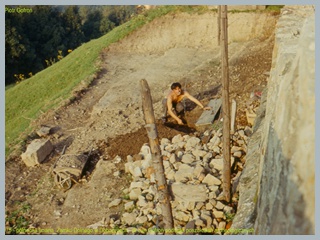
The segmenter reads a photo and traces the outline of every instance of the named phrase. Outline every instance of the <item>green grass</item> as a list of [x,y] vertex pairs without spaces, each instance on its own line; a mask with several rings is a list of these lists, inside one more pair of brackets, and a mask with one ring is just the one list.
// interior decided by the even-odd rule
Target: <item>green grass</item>
[[30,123],[35,119],[50,109],[59,107],[62,103],[71,98],[73,90],[80,84],[89,85],[99,71],[101,61],[99,57],[102,50],[107,47],[112,43],[117,41],[154,19],[172,12],[179,12],[198,13],[205,12],[206,7],[175,6],[163,6],[148,11],[142,14],[136,16],[130,21],[114,29],[100,38],[91,41],[82,45],[61,60],[30,78],[15,85],[6,87],[5,98],[5,152],[6,157],[16,149],[21,148],[27,136],[32,130]]
[[273,11],[280,12],[281,10],[282,7],[283,9],[284,5],[268,5],[266,8],[267,11]]
[[28,227],[29,223],[28,217],[25,216],[29,211],[31,207],[30,204],[26,203],[17,202],[18,207],[19,208],[14,211],[10,213],[6,211],[6,219],[5,217],[6,223],[6,234],[10,235],[14,235],[18,234],[22,232],[25,232]]

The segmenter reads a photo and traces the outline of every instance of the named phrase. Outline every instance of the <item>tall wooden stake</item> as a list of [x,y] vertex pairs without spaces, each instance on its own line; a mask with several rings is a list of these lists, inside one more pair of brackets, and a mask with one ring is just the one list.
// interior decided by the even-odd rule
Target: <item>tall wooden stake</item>
[[218,46],[220,46],[221,38],[221,5],[218,5],[218,15],[217,20],[218,24],[218,28],[217,33],[218,31],[218,38],[217,36],[218,40]]
[[229,91],[229,82],[228,59],[228,44],[227,23],[228,25],[227,16],[227,6],[222,4],[221,9],[221,47],[222,69],[222,105],[223,113],[222,111],[223,117],[223,157],[224,161],[223,168],[223,190],[226,202],[230,202],[230,177],[231,173],[230,154],[230,114]]
[[161,151],[156,127],[153,107],[150,89],[146,80],[142,79],[140,82],[141,88],[142,103],[146,124],[145,128],[146,128],[148,135],[150,147],[152,155],[153,164],[155,172],[155,178],[157,186],[158,194],[158,199],[160,203],[163,217],[164,225],[164,230],[166,234],[173,234],[172,230],[173,228],[173,222],[172,211],[170,201],[169,193],[164,172],[163,161],[161,155]]

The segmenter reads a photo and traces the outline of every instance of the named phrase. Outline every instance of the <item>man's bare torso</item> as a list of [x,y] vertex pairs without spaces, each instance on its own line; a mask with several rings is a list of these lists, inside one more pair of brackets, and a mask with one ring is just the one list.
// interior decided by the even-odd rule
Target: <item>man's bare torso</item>
[[167,94],[167,99],[171,100],[171,102],[176,103],[181,102],[185,96],[185,91],[183,90],[182,89],[180,95],[177,95],[173,92],[175,91],[170,91],[168,95]]

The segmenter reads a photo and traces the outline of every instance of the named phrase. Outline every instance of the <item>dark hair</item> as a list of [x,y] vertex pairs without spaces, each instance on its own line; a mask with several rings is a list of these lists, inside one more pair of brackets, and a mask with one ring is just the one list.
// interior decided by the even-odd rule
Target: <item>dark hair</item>
[[171,87],[172,90],[177,88],[178,86],[181,90],[181,84],[178,82],[176,82],[172,84]]

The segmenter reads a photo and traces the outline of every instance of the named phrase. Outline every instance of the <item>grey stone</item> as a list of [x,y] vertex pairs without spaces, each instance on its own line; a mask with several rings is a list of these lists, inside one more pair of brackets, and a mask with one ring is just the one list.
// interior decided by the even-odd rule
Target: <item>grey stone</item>
[[141,217],[137,217],[136,220],[137,223],[142,224],[148,221],[148,220],[147,216],[139,216]]
[[193,175],[194,168],[193,168],[186,164],[182,164],[179,166],[179,170],[175,173],[175,180],[178,182],[187,182],[187,181],[192,179]]
[[146,194],[146,199],[149,201],[153,201],[154,197],[154,195],[150,193]]
[[129,211],[135,208],[135,206],[134,201],[131,201],[124,204],[124,206],[126,211]]
[[221,181],[217,178],[210,174],[207,174],[205,178],[203,179],[202,183],[204,183],[208,185],[208,186],[215,185],[220,185],[221,183]]
[[171,142],[170,140],[166,138],[162,138],[161,141],[161,145],[165,146],[164,147],[172,143]]
[[242,147],[236,146],[232,146],[231,149],[231,151],[230,151],[232,154],[238,151],[241,151],[242,149]]
[[205,205],[204,202],[197,202],[195,206],[195,209],[199,210]]
[[185,147],[186,150],[191,150],[195,148],[197,147],[195,146],[198,146],[201,140],[199,138],[195,137],[191,137],[191,138],[187,140]]
[[109,208],[117,206],[122,202],[122,199],[116,199],[114,200],[108,204],[108,206]]
[[39,135],[37,136],[44,137],[45,137],[49,135],[52,128],[48,126],[42,126],[36,133]]
[[201,184],[197,185],[190,185],[178,183],[175,183],[171,185],[171,186],[173,194],[175,200],[179,201],[192,202],[203,201],[205,200],[207,196],[206,193],[206,189],[205,185]]
[[241,158],[242,154],[242,152],[241,151],[237,151],[233,153],[233,156],[239,158]]
[[138,196],[137,206],[142,207],[143,207],[147,206],[147,202],[145,198],[146,197],[139,195],[141,196]]
[[203,220],[199,218],[198,217],[195,221],[195,225],[201,227],[205,227],[206,225],[204,221],[205,220]]
[[193,155],[189,154],[186,154],[182,156],[182,160],[180,160],[184,163],[189,164],[195,161],[195,159]]
[[197,158],[195,159],[200,159],[204,157],[207,153],[207,151],[196,149],[192,151],[192,154]]
[[132,225],[136,222],[137,214],[135,212],[129,213],[128,214],[127,212],[123,214],[122,217],[122,221],[130,226],[131,225]]
[[215,208],[219,210],[223,210],[225,206],[225,205],[219,201],[218,200],[216,205]]
[[131,191],[132,189],[137,188],[142,189],[146,189],[148,188],[148,184],[145,182],[131,182],[129,190]]
[[191,215],[184,212],[178,211],[177,213],[176,211],[175,217],[176,219],[184,222],[188,222],[189,221],[191,216],[189,216]]
[[196,166],[193,171],[193,177],[197,179],[202,178],[202,173],[204,173],[205,169],[200,165],[196,165]]
[[132,190],[131,189],[129,196],[130,199],[133,200],[137,200],[138,198],[141,194],[141,189],[137,188],[136,188]]
[[134,168],[132,173],[133,177],[142,177],[143,175],[141,171],[140,166],[139,168],[138,166]]
[[172,143],[174,144],[175,143],[183,142],[184,139],[183,138],[181,134],[177,134],[179,135],[175,135],[172,139]]
[[173,155],[172,153],[169,159],[169,161],[172,165],[173,164],[177,161],[176,156],[177,155],[173,153]]
[[224,218],[225,216],[223,211],[221,211],[213,210],[212,213],[215,218],[220,219]]
[[212,159],[209,165],[211,168],[215,168],[216,170],[221,171],[223,168],[223,160],[221,157],[220,159],[214,158],[216,159]]
[[46,157],[50,154],[53,149],[53,146],[50,140],[40,139],[35,139],[29,144],[25,153],[21,154],[21,158],[24,163],[29,167],[32,167],[38,165],[45,160]]

